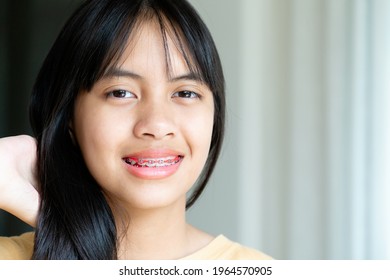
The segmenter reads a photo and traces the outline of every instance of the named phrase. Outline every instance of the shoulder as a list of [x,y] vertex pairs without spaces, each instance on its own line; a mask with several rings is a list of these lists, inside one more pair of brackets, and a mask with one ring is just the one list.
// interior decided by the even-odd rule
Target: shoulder
[[225,237],[226,236],[220,235],[222,236],[217,237],[220,241],[220,250],[218,259],[231,260],[263,260],[272,259],[271,257],[264,253],[253,248],[248,247],[236,242],[232,241]]
[[244,246],[240,244],[229,240],[232,243],[229,251],[225,252],[226,257],[231,257],[229,258],[225,258],[223,259],[246,260],[269,260],[273,259],[273,258],[266,254],[262,252],[252,248]]
[[183,259],[192,259],[215,260],[268,260],[272,259],[270,256],[255,249],[248,247],[242,245],[236,242],[234,242],[222,235],[219,235],[212,241],[206,246],[197,252]]
[[6,237],[0,237],[0,260],[27,260],[31,258],[33,252],[34,242],[34,232],[28,232],[18,236]]

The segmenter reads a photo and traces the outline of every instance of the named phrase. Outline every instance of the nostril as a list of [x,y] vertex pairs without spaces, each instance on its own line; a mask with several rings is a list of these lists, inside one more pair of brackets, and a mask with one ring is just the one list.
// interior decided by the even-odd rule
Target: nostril
[[163,130],[159,130],[152,133],[150,132],[146,132],[142,133],[142,137],[149,138],[157,139],[161,139],[166,137],[170,137],[174,136],[174,133],[172,132],[164,132]]

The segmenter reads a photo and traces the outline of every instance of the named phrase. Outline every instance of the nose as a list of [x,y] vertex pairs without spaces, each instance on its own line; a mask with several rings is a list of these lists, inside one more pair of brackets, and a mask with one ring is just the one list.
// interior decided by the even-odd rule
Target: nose
[[162,102],[154,101],[146,102],[141,105],[137,113],[137,120],[134,127],[134,132],[135,136],[139,138],[160,140],[165,138],[174,136],[176,128],[174,119],[174,115],[169,105]]

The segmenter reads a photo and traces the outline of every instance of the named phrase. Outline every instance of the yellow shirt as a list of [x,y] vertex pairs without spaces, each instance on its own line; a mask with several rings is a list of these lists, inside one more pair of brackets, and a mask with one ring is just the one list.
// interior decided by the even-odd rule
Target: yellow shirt
[[9,237],[0,237],[0,260],[30,260],[33,252],[34,238],[34,232],[29,232],[23,234],[19,236]]
[[182,259],[185,260],[265,260],[269,260],[273,258],[265,254],[254,249],[243,246],[240,244],[232,241],[222,235],[219,235],[205,247],[190,255]]
[[[271,257],[256,250],[243,246],[238,243],[231,241],[222,235],[219,235],[205,247],[186,257],[182,260],[259,260],[272,259]],[[26,260],[31,259],[33,249],[34,237],[34,233],[31,232],[25,233],[19,236],[9,237],[0,237],[0,260]]]

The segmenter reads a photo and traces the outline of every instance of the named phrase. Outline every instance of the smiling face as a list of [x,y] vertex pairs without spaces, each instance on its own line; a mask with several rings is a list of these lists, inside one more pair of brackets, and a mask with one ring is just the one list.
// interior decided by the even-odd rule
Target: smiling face
[[90,92],[81,92],[76,100],[74,116],[72,124],[76,139],[88,168],[92,175],[110,198],[122,201],[130,209],[148,209],[176,205],[185,206],[186,194],[199,176],[207,159],[210,146],[213,125],[214,107],[212,91],[190,71],[182,55],[169,37],[167,43],[169,54],[169,67],[167,67],[166,52],[159,25],[153,21],[143,23],[137,35],[130,38],[128,46],[114,68],[110,69],[93,87]]

